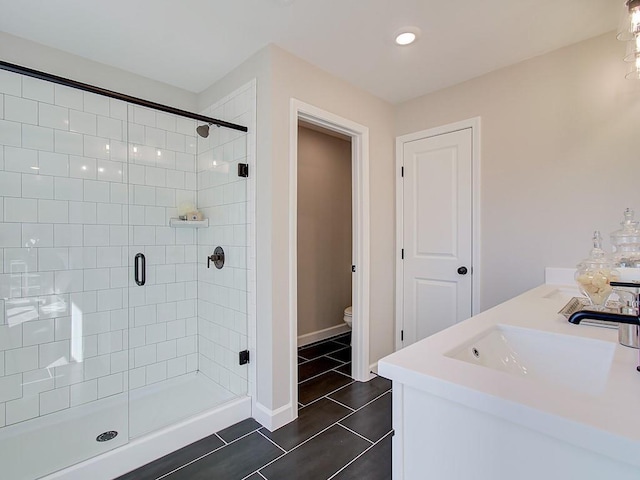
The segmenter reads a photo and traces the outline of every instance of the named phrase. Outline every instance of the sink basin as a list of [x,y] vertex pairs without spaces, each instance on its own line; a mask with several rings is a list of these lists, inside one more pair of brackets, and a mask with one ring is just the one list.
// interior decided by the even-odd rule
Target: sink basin
[[448,352],[446,356],[472,364],[504,372],[532,380],[559,385],[581,392],[597,396],[605,387],[615,348],[614,343],[566,335],[562,335],[506,325],[496,325],[481,334]]

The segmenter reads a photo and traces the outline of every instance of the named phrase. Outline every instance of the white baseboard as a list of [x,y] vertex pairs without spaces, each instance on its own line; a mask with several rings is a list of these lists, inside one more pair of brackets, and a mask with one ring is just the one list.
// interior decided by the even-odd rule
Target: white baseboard
[[252,417],[268,430],[272,432],[292,421],[297,417],[297,409],[292,408],[292,404],[289,403],[275,410],[270,409],[255,401],[252,406]]
[[298,347],[306,346],[307,345],[330,338],[337,335],[351,331],[348,325],[344,324],[336,325],[338,326],[331,327],[318,331],[303,335],[297,337],[298,343]]

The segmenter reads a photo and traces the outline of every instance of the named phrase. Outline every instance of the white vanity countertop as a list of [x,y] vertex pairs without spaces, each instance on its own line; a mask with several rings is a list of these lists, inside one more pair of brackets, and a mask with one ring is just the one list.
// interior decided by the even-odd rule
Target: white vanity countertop
[[[473,408],[603,455],[640,467],[640,372],[635,370],[638,363],[638,350],[618,345],[617,330],[583,325],[572,325],[558,312],[574,294],[574,288],[555,285],[543,285],[386,357],[379,362],[379,374],[396,382]],[[605,387],[596,394],[582,393],[570,388],[521,377],[448,357],[445,354],[498,324],[517,326],[556,334],[577,336],[616,343],[615,350]]]

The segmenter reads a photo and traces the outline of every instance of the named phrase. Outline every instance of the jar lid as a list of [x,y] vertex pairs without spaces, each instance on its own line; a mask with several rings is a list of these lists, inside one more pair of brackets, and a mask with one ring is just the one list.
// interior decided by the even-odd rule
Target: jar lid
[[579,263],[577,267],[578,269],[591,268],[611,268],[613,265],[606,253],[602,248],[602,237],[599,231],[595,230],[593,236],[593,247],[588,258]]
[[621,224],[622,228],[619,230],[613,232],[610,237],[613,248],[624,245],[637,245],[640,251],[640,229],[638,228],[639,222],[634,221],[634,211],[628,207],[624,212],[624,220]]

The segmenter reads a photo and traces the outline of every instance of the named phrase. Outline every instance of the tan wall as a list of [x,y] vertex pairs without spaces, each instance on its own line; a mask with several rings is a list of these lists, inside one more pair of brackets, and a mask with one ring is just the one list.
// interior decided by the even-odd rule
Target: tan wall
[[640,119],[640,82],[625,81],[624,46],[612,32],[497,71],[464,83],[399,105],[397,109],[396,134],[401,135],[477,116],[482,116],[481,135],[481,309],[488,308],[542,283],[545,266],[572,267],[589,252],[592,231],[599,228],[605,236],[618,227],[624,208],[630,206],[640,212],[640,172],[638,123]]
[[370,229],[371,233],[370,316],[370,362],[375,362],[394,350],[394,265],[392,261],[375,261],[374,252],[388,252],[394,249],[394,110],[392,105],[304,61],[273,45],[269,45],[220,81],[199,95],[198,105],[204,106],[229,93],[253,78],[257,79],[258,98],[256,188],[257,283],[257,403],[274,412],[285,407],[292,401],[289,344],[291,333],[289,313],[289,147],[290,101],[295,98],[370,128]]
[[298,132],[298,281],[298,337],[343,324],[343,314],[345,307],[351,305],[352,226],[351,142],[309,128],[299,127]]
[[[294,98],[365,126],[369,128],[370,142],[370,248],[371,254],[370,277],[370,362],[375,362],[393,351],[394,333],[394,261],[379,261],[378,252],[391,252],[394,248],[394,110],[392,105],[300,59],[277,47],[272,47],[273,83],[272,107],[273,111],[272,189],[273,213],[272,223],[273,233],[272,253],[277,258],[288,259],[289,177],[288,173],[290,100]],[[288,260],[273,266],[273,308],[274,330],[280,334],[288,331],[288,297],[289,293]],[[285,337],[274,353],[274,364],[285,365],[289,358]],[[282,405],[284,391],[274,392],[278,404]],[[288,382],[288,372],[274,372],[276,376]]]
[[167,84],[120,69],[103,64],[2,32],[0,32],[0,60],[31,68],[129,95],[190,111],[195,111],[196,105],[196,94]]

